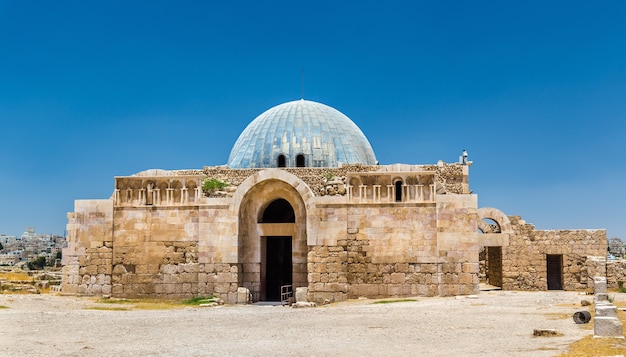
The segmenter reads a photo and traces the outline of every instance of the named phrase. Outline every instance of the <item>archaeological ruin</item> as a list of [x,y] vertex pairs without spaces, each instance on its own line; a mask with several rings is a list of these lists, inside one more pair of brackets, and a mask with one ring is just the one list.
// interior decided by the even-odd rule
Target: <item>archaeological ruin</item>
[[378,165],[370,142],[351,119],[329,106],[308,100],[298,100],[273,107],[252,121],[234,144],[227,165],[187,170],[147,170],[133,175],[116,177],[111,198],[75,201],[74,211],[68,214],[68,247],[63,252],[63,294],[95,296],[169,298],[215,295],[230,303],[284,300],[291,297],[314,302],[337,301],[361,297],[452,296],[478,293],[480,281],[508,290],[585,290],[593,287],[593,276],[605,276],[607,243],[605,230],[538,230],[518,216],[508,216],[496,208],[478,207],[478,197],[469,189],[470,162],[465,154],[455,163]]

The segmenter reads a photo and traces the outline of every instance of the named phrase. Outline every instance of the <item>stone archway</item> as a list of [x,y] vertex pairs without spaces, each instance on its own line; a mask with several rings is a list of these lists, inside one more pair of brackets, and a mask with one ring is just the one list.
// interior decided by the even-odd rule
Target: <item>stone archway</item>
[[[306,235],[306,208],[304,198],[296,187],[303,187],[301,182],[289,182],[300,179],[290,174],[286,178],[284,170],[269,170],[263,171],[240,186],[245,192],[237,192],[243,194],[238,208],[239,224],[238,245],[239,285],[248,288],[252,294],[254,301],[275,301],[281,292],[275,286],[291,284],[294,288],[307,286],[307,257],[308,249]],[[304,196],[309,195],[305,189]]]
[[479,275],[484,276],[484,281],[493,286],[503,287],[503,247],[508,245],[508,240],[509,234],[513,233],[510,221],[506,215],[498,209],[488,207],[478,209],[479,222],[477,226],[480,233],[479,240],[481,246],[481,250],[479,254],[479,259],[481,274]]

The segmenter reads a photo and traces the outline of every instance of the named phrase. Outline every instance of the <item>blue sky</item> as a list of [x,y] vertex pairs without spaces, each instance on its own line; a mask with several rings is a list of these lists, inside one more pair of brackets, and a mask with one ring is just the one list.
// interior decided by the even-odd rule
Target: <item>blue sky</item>
[[496,207],[511,215],[519,215],[540,229],[581,228],[606,228],[608,236],[626,238],[626,150],[623,145],[626,129],[626,2],[532,1],[519,2],[365,1],[258,2],[158,1],[0,1],[0,233],[20,235],[28,225],[43,233],[64,234],[67,212],[72,211],[74,199],[109,198],[113,190],[113,178],[153,168],[182,169],[225,164],[238,135],[252,119],[272,106],[301,97],[301,69],[305,70],[305,98],[331,105],[353,119],[368,137],[381,164],[399,163],[424,164],[456,161],[464,148],[471,158],[470,188],[478,195],[479,207]]

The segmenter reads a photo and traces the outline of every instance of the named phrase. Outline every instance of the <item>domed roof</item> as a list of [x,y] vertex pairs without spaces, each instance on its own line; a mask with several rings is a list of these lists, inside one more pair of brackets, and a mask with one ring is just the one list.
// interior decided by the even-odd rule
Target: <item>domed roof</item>
[[281,104],[266,111],[253,120],[242,132],[231,151],[227,165],[231,168],[307,167],[337,167],[341,164],[354,164],[375,165],[376,160],[373,150],[369,142],[358,126],[345,115],[332,107],[316,102],[302,99]]

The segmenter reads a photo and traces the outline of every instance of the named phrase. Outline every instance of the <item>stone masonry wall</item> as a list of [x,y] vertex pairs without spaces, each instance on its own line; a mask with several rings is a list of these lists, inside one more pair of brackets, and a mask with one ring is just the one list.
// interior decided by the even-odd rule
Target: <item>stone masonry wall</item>
[[[478,263],[475,234],[476,200],[474,195],[455,195],[453,190],[465,190],[466,169],[458,165],[441,164],[425,166],[396,165],[384,166],[349,165],[336,169],[304,168],[284,169],[303,180],[315,194],[324,183],[323,179],[329,172],[337,176],[345,176],[348,172],[389,171],[406,170],[415,172],[436,171],[437,179],[443,189],[436,202],[414,202],[347,204],[342,197],[312,197],[307,209],[306,230],[301,236],[307,243],[302,254],[307,256],[306,273],[310,296],[316,301],[339,301],[351,297],[376,297],[422,295],[439,295],[444,296],[475,293],[477,287]],[[152,205],[138,192],[124,191],[131,198],[118,205],[114,199],[76,201],[74,212],[68,214],[68,247],[64,254],[64,277],[62,291],[67,294],[98,295],[133,298],[139,297],[178,298],[215,294],[230,303],[236,302],[238,285],[244,280],[239,276],[242,266],[239,253],[241,243],[237,228],[241,217],[232,208],[231,198],[205,198],[188,201],[176,195],[165,204]],[[259,169],[235,170],[221,167],[176,172],[181,175],[194,174],[217,178],[238,185]]]
[[173,264],[162,264],[146,267],[140,265],[130,269],[124,264],[117,264],[113,270],[113,296],[117,297],[136,298],[144,297],[170,299],[178,299],[199,296],[215,295],[229,303],[237,303],[237,275],[238,271],[236,265],[226,264],[171,263]]
[[[371,165],[351,164],[336,168],[314,168],[310,167],[302,168],[280,168],[283,170],[295,175],[305,182],[313,192],[317,194],[324,185],[324,178],[330,174],[336,177],[346,177],[349,173],[372,172],[381,172],[398,169],[407,170],[405,169],[414,170],[417,168],[424,171],[435,171],[438,185],[443,188],[447,193],[464,193],[464,184],[467,185],[464,169],[468,167],[457,163],[450,164],[442,163],[435,165],[389,165],[385,166]],[[173,172],[177,175],[185,176],[194,175],[202,175],[209,178],[214,178],[226,182],[233,187],[238,187],[244,180],[258,172],[264,170],[260,168],[244,169],[231,169],[226,166],[216,166],[214,167],[205,167],[201,170],[177,170]]]
[[619,282],[622,282],[622,286],[626,286],[626,260],[622,259],[617,260],[611,260],[607,261],[606,266],[606,273],[607,283],[608,287],[613,288],[618,288]]
[[[310,246],[308,260],[309,299],[316,301],[339,301],[348,298],[366,297],[371,298],[412,296],[447,296],[476,293],[478,289],[478,249],[474,224],[476,212],[475,200],[467,195],[438,196],[439,203],[405,204],[365,204],[347,205],[344,209],[331,205],[318,205],[314,216],[321,217],[310,228],[309,234],[318,242],[318,246]],[[343,233],[338,232],[343,225]],[[319,240],[315,235],[323,235]]]
[[503,248],[502,256],[503,266],[503,277],[502,288],[506,290],[547,290],[547,271],[546,254],[563,255],[563,290],[584,290],[593,285],[593,275],[589,275],[590,270],[598,269],[589,265],[592,257],[604,257],[606,253],[606,230],[536,230],[534,226],[525,222],[518,216],[509,216],[514,233],[509,236],[509,246]]
[[230,303],[236,303],[238,282],[238,269],[237,262],[230,262],[224,258],[230,257],[232,243],[228,241],[227,231],[221,236],[215,236],[220,232],[219,225],[214,224],[216,220],[223,220],[223,225],[230,227],[227,210],[203,208],[198,206],[156,207],[115,207],[115,227],[112,266],[112,295],[116,297],[134,298],[143,297],[174,299],[186,298],[202,295],[215,295]]
[[73,295],[106,295],[111,294],[112,252],[112,200],[76,200],[75,205],[75,211],[68,214],[67,230],[68,234],[68,247],[63,250],[63,272],[62,293]]

